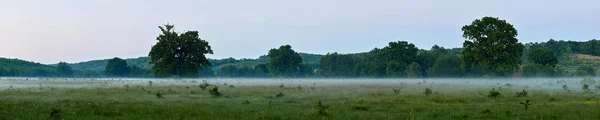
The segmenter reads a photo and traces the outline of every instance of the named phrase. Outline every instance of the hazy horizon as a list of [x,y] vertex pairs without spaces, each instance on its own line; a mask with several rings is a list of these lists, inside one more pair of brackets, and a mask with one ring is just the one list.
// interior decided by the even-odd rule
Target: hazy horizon
[[348,53],[366,52],[376,47],[382,48],[392,41],[407,41],[414,44],[421,49],[428,49],[435,44],[448,48],[461,47],[463,42],[461,27],[470,23],[474,20],[486,16],[498,17],[512,24],[519,31],[519,42],[540,42],[552,39],[581,41],[600,38],[596,32],[600,25],[596,22],[600,17],[600,10],[596,7],[600,2],[589,0],[561,1],[545,0],[519,1],[515,0],[497,1],[483,1],[469,0],[462,2],[438,0],[416,1],[402,0],[398,1],[386,0],[367,1],[351,0],[341,2],[309,0],[305,1],[284,1],[270,0],[248,1],[202,1],[189,0],[167,1],[140,0],[120,1],[114,0],[92,1],[62,0],[51,1],[35,0],[0,1],[0,25],[4,27],[0,32],[0,57],[15,58],[47,64],[57,63],[61,61],[72,63],[116,57],[129,58],[147,56],[151,46],[156,42],[155,38],[159,33],[157,26],[169,23],[174,24],[177,31],[198,30],[201,38],[209,42],[215,54],[207,57],[216,59],[232,57],[237,58],[256,58],[267,53],[269,49],[289,44],[298,52],[320,54],[331,52]]

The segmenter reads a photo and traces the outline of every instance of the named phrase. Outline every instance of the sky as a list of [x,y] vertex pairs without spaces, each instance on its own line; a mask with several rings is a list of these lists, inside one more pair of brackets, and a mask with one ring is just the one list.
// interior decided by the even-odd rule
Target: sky
[[214,52],[209,58],[256,58],[267,53],[269,49],[288,44],[297,52],[324,54],[332,52],[345,53],[365,52],[377,48],[385,47],[390,41],[407,41],[414,44],[421,49],[429,49],[435,44],[448,48],[461,47],[463,42],[461,27],[485,16],[497,17],[511,23],[518,31],[519,42],[542,42],[550,39],[582,41],[593,39],[600,39],[600,8],[600,1],[593,0],[412,0],[239,0],[0,0],[0,57],[15,58],[47,64],[57,63],[63,61],[72,63],[98,59],[105,59],[114,57],[129,58],[147,56],[160,31],[158,26],[169,23],[174,25],[177,32],[191,31],[199,31],[200,38],[208,41]]

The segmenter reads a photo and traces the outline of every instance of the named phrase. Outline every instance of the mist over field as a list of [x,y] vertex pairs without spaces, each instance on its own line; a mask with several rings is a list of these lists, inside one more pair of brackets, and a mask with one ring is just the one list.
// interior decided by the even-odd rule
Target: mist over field
[[0,37],[0,119],[51,120],[103,120],[107,119],[148,120],[192,119],[210,120],[390,120],[484,119],[600,120],[600,41],[597,32],[600,11],[596,8],[599,2],[590,0],[558,1],[537,0],[465,1],[424,0],[420,1],[396,0],[381,0],[365,1],[355,0],[323,1],[313,0],[291,1],[269,0],[237,1],[178,0],[168,1],[129,0],[124,1],[25,0],[21,1],[0,1]]
[[[269,86],[284,85],[295,86],[299,85],[304,86],[309,86],[315,84],[322,86],[347,86],[364,85],[387,86],[415,86],[436,88],[436,90],[447,92],[454,92],[466,90],[475,90],[491,88],[500,88],[520,90],[522,89],[553,92],[559,92],[564,90],[562,85],[570,86],[576,91],[582,91],[581,86],[585,84],[584,78],[432,78],[410,79],[409,78],[399,79],[353,78],[332,78],[328,79],[318,78],[310,78],[308,79],[302,78],[219,78],[185,79],[157,79],[135,78],[13,78],[9,77],[0,79],[0,89],[19,88],[36,88],[42,85],[46,87],[69,88],[92,88],[115,87],[121,87],[125,85],[130,85],[134,86],[139,85],[148,85],[150,81],[155,85],[170,86],[168,85],[191,86],[205,82],[212,84],[225,84],[239,86]],[[600,81],[592,81],[597,84],[590,85],[600,87]],[[599,79],[597,78],[588,78],[591,79]]]

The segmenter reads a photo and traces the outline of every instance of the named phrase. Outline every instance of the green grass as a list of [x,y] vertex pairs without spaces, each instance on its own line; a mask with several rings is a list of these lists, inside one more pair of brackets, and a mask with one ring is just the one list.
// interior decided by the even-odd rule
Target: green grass
[[[181,86],[163,86],[131,85],[127,87],[79,88],[17,88],[0,91],[0,119],[131,119],[309,119],[424,119],[578,119],[600,119],[600,100],[597,94],[592,93],[562,92],[550,94],[540,91],[527,91],[529,96],[521,97],[515,96],[522,90],[504,89],[495,88],[502,94],[494,98],[487,97],[487,93],[493,88],[456,92],[436,91],[436,86],[431,87],[434,93],[430,95],[424,95],[425,89],[432,86],[408,85],[397,93],[392,90],[399,86],[387,85],[357,85],[321,86],[317,85],[315,89],[298,89],[296,85],[291,85],[281,88],[277,85],[267,86],[246,86],[238,85],[231,87],[224,85],[218,86],[223,96],[215,98],[209,94],[208,89],[202,90],[197,85]],[[527,111],[521,103],[529,99],[532,104]],[[156,92],[164,93],[163,98],[157,98]],[[275,97],[280,92],[286,95],[282,97]],[[319,113],[324,110],[326,114]],[[54,111],[54,116],[50,115]]]

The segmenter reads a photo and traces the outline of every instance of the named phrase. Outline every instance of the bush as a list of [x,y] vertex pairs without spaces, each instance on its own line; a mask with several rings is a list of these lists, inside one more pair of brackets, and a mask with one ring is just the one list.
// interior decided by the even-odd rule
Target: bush
[[493,87],[492,91],[489,92],[487,96],[493,98],[500,96],[502,94],[498,91],[496,91]]
[[328,105],[324,105],[320,99],[317,106],[319,116],[320,115],[324,115],[322,116],[327,115],[328,115],[327,110],[329,107]]
[[158,92],[155,94],[157,98],[165,98],[163,97],[164,93]]
[[60,114],[60,109],[53,109],[55,108],[51,109],[50,116],[53,118],[57,119],[61,119],[62,117]]
[[527,109],[528,111],[528,107],[533,104],[529,101],[531,100],[526,100],[526,101],[519,103],[523,105],[524,105],[526,111]]
[[426,88],[424,94],[427,95],[431,95],[433,93],[432,89],[428,88]]
[[203,82],[203,83],[198,86],[203,90],[204,90],[211,85],[206,82]]
[[209,90],[210,95],[212,95],[214,97],[218,97],[222,95],[220,91],[219,91],[217,86],[215,86],[215,87]]
[[392,88],[395,94],[396,93],[397,94],[401,92],[401,89],[404,89],[402,88]]
[[277,98],[284,97],[286,95],[281,92],[275,95]]

